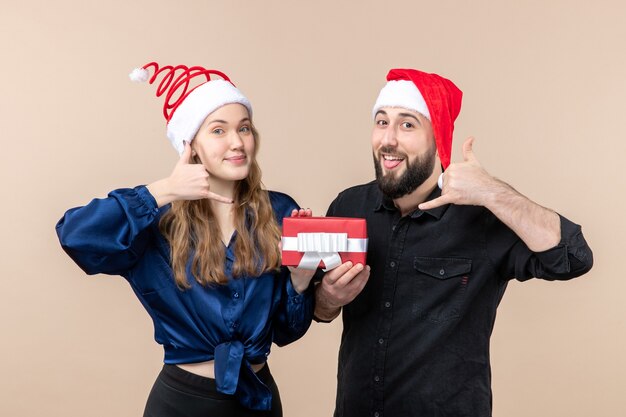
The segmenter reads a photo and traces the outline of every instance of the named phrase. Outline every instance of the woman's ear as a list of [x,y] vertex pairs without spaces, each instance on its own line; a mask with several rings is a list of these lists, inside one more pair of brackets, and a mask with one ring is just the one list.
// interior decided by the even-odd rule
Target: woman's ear
[[198,154],[194,151],[192,151],[191,160],[193,163],[198,164],[202,164],[202,162]]

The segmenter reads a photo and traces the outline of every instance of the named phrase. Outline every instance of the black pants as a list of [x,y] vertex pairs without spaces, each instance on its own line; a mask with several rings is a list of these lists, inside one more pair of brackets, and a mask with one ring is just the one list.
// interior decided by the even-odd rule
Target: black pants
[[144,413],[144,417],[239,417],[282,417],[282,406],[279,395],[278,389],[267,364],[256,374],[272,391],[272,411],[257,411],[248,409],[242,406],[234,396],[221,393],[216,390],[215,380],[191,373],[176,366],[165,364],[154,384],[149,396]]

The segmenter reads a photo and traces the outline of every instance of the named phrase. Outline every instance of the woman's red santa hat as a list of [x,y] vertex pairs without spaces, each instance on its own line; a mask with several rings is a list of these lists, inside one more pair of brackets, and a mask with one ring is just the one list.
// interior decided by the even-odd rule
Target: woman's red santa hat
[[[252,107],[250,101],[239,91],[225,74],[219,71],[207,69],[199,66],[187,67],[183,65],[159,67],[156,62],[151,62],[140,68],[134,69],[129,76],[132,81],[154,83],[159,75],[163,75],[156,92],[157,97],[165,94],[163,113],[167,123],[167,135],[175,149],[182,155],[184,148],[184,141],[191,143],[199,128],[208,115],[219,108],[227,104],[238,103],[243,105],[247,108],[250,118],[252,118]],[[153,75],[150,76],[149,69],[153,69]],[[216,76],[221,78],[211,79]]]
[[387,76],[387,83],[380,92],[373,109],[373,118],[382,107],[399,107],[418,112],[431,121],[437,149],[443,168],[446,169],[450,163],[454,123],[460,111],[462,98],[462,92],[451,81],[436,74],[427,73],[413,69],[391,69]]

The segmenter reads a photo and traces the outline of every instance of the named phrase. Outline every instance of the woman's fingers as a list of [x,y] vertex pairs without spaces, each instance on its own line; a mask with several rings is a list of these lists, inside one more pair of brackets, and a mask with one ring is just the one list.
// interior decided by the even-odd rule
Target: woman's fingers
[[234,200],[231,199],[215,193],[209,191],[207,197],[206,198],[223,203],[228,204],[233,204]]

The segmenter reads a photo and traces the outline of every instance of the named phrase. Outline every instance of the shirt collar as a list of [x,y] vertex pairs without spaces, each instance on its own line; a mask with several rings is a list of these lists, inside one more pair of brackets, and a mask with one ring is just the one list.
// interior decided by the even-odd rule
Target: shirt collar
[[[379,190],[377,200],[374,206],[374,211],[381,211],[383,208],[389,211],[396,211],[398,210],[391,198],[384,194]],[[441,218],[449,207],[449,203],[435,208],[424,211],[417,209],[413,211],[410,215],[411,218],[416,218],[421,217],[422,214],[427,214],[437,219]],[[433,200],[441,195],[441,190],[436,186],[425,201]]]

